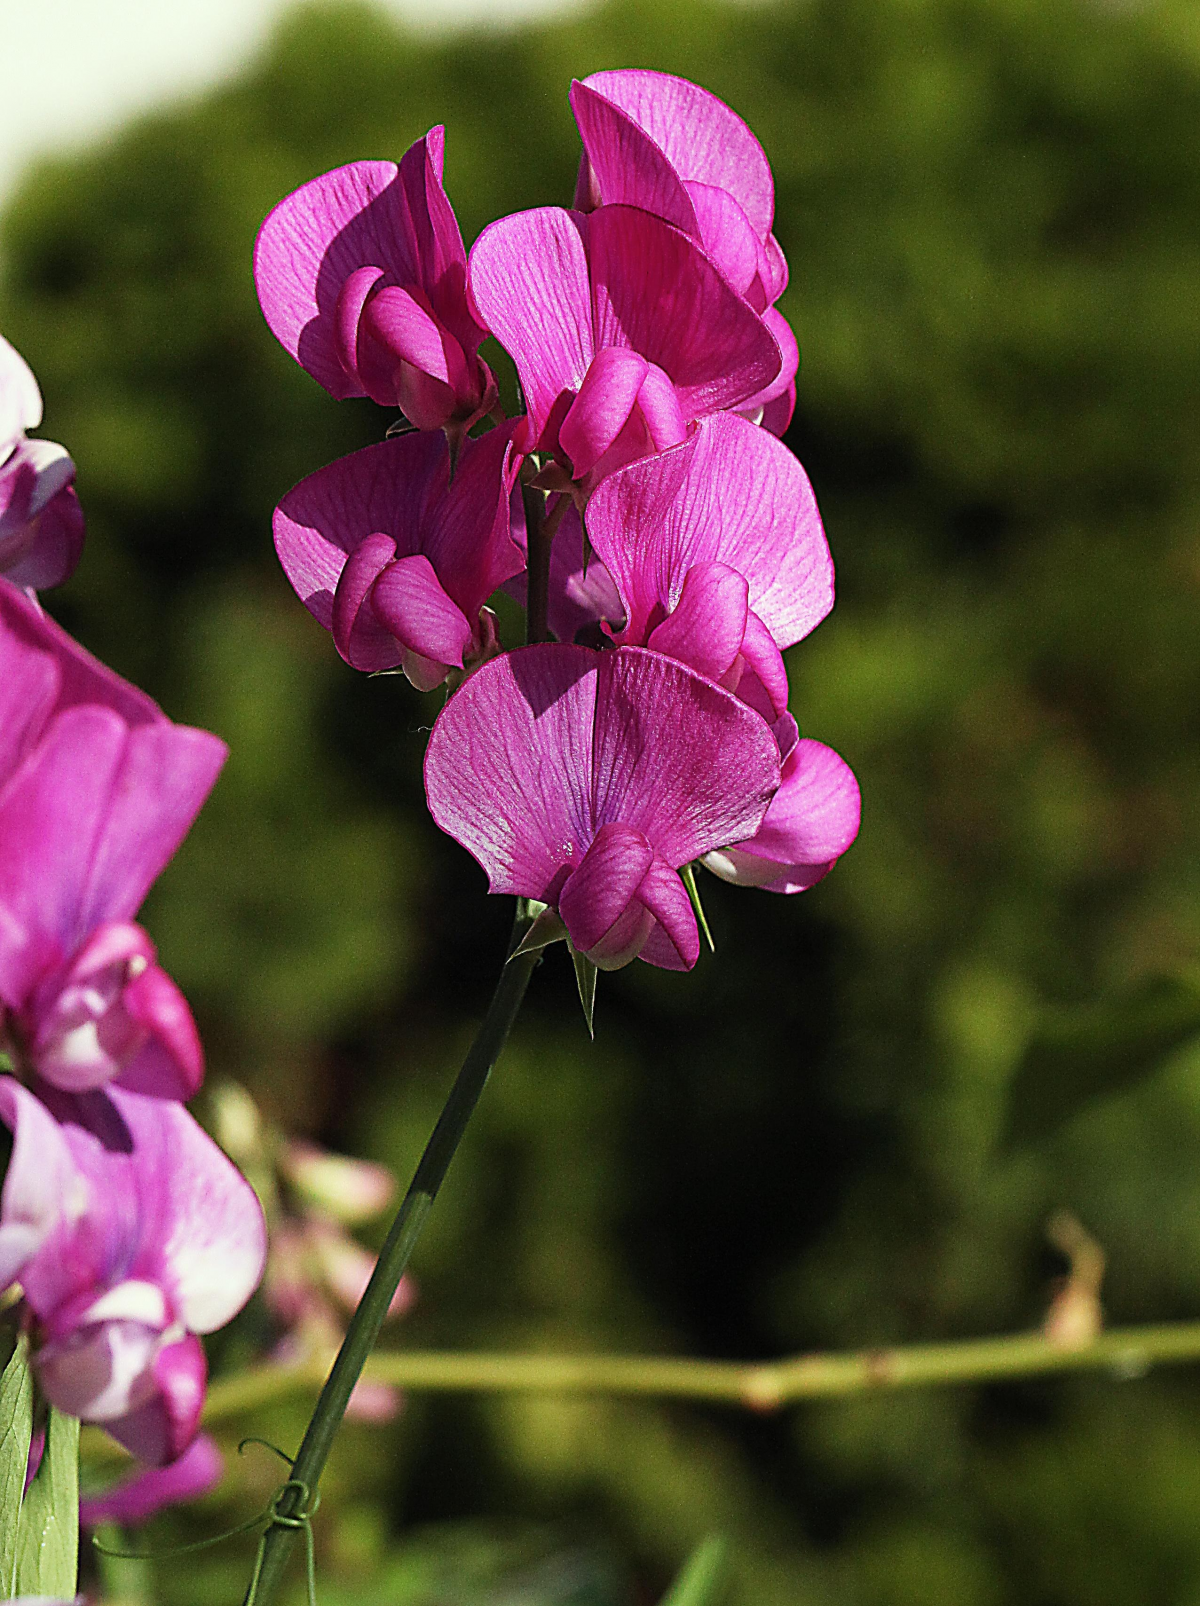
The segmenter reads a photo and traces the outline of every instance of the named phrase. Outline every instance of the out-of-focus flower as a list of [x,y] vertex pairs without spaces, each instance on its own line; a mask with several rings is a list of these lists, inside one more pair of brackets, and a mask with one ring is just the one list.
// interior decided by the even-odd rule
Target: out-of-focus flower
[[45,1089],[45,1103],[12,1079],[0,1077],[0,1116],[13,1132],[13,1149],[0,1203],[0,1287],[18,1280],[36,1321],[34,1363],[42,1391],[60,1410],[101,1425],[143,1461],[160,1467],[180,1456],[196,1432],[205,1389],[206,1364],[198,1336],[226,1324],[249,1298],[262,1273],[267,1245],[262,1212],[252,1189],[181,1105],[116,1088],[76,1095]]
[[572,85],[571,102],[584,146],[576,192],[575,206],[584,212],[602,204],[624,203],[655,213],[699,241],[736,291],[762,315],[784,354],[779,374],[743,407],[777,436],[786,428],[794,408],[799,352],[789,326],[774,306],[787,284],[787,262],[773,234],[774,184],[766,154],[749,128],[732,109],[702,87],[668,74],[638,69],[600,72]]
[[255,246],[254,269],[260,303],[271,330],[290,354],[336,398],[368,395],[382,406],[396,406],[419,430],[446,429],[458,437],[496,404],[496,385],[477,351],[485,333],[471,313],[465,292],[466,258],[459,228],[442,183],[444,129],[438,125],[410,148],[400,162],[359,161],[318,177],[285,198],[265,220]]
[[224,1459],[214,1440],[208,1434],[199,1434],[179,1457],[163,1466],[142,1469],[98,1495],[83,1498],[80,1502],[80,1524],[93,1529],[107,1522],[125,1527],[139,1526],[161,1510],[200,1498],[218,1484],[224,1472]]
[[515,445],[555,455],[581,498],[614,468],[681,442],[696,419],[745,404],[778,376],[782,360],[778,342],[749,303],[737,294],[691,237],[659,218],[632,206],[607,205],[588,215],[549,206],[503,218],[484,230],[470,253],[470,289],[480,315],[516,362],[529,414]]
[[452,698],[436,722],[427,751],[424,780],[435,823],[467,847],[488,873],[491,891],[530,897],[556,909],[574,948],[602,969],[616,969],[638,956],[664,968],[689,969],[699,954],[696,920],[678,868],[725,843],[743,841],[757,830],[779,782],[778,749],[766,723],[736,698],[670,658],[632,647],[598,652],[576,646],[542,645],[508,653],[486,665]]
[[452,475],[449,444],[441,434],[412,435],[389,439],[337,461],[300,482],[281,502],[274,516],[275,545],[288,578],[311,614],[332,633],[339,652],[353,667],[369,672],[401,666],[414,686],[429,691],[455,672],[469,668],[497,649],[492,615],[482,605],[501,583],[519,572],[524,560],[509,531],[509,498],[513,483],[512,424],[464,442]]
[[65,449],[54,442],[26,438],[26,432],[37,427],[42,419],[42,397],[32,371],[12,346],[0,336],[0,573],[17,585],[29,589],[49,588],[65,581],[76,567],[85,537],[84,519],[74,487],[75,465]]
[[124,1087],[171,1098],[187,1098],[203,1078],[203,1054],[186,1000],[157,963],[153,943],[130,919],[185,834],[224,761],[227,749],[214,735],[171,723],[151,700],[91,658],[16,588],[0,579],[0,1036],[18,1064],[59,1087],[78,1092],[116,1080]]
[[677,658],[734,692],[773,723],[786,710],[787,684],[780,651],[805,637],[833,607],[833,565],[808,477],[794,456],[772,436],[734,415],[719,415],[702,422],[688,440],[660,456],[631,464],[609,476],[595,491],[587,509],[588,536],[620,595],[624,626],[614,634],[618,644],[644,645]]

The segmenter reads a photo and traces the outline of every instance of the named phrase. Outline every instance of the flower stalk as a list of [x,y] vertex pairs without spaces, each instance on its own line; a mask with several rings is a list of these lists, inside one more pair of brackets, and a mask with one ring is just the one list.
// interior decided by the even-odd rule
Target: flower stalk
[[382,1248],[369,1283],[347,1329],[346,1336],[326,1380],[293,1465],[293,1474],[278,1506],[276,1519],[264,1534],[253,1590],[254,1606],[269,1606],[277,1590],[300,1528],[293,1525],[304,1513],[305,1491],[315,1492],[351,1395],[375,1343],[427,1217],[491,1071],[504,1046],[540,956],[538,952],[515,953],[528,918],[519,905],[512,945],[485,1017],[447,1099]]

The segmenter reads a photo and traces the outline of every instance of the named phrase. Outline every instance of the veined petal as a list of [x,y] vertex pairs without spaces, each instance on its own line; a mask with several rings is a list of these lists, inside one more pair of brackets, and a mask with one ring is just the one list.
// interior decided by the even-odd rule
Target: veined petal
[[652,137],[612,101],[584,82],[573,81],[569,97],[584,146],[586,164],[590,164],[591,174],[588,196],[596,194],[595,204],[624,203],[655,214],[691,234],[699,234],[691,201],[678,173]]
[[653,915],[655,924],[642,948],[640,957],[662,968],[678,970],[691,970],[699,957],[699,934],[695,916],[688,894],[678,873],[656,856],[648,870],[638,891],[639,902]]
[[744,577],[720,562],[693,565],[685,575],[677,605],[651,633],[646,644],[654,650],[681,661],[708,678],[721,683],[740,652],[746,628],[748,605],[748,586]]
[[[666,864],[675,869],[707,851],[715,836],[726,843],[753,834],[778,783],[778,752],[768,726],[737,699],[671,659],[637,648],[624,647],[600,654],[594,738],[594,816],[597,826],[615,819],[641,830]],[[740,823],[731,830],[725,824],[734,818]]]
[[759,237],[766,239],[774,216],[774,187],[769,164],[760,143],[742,119],[714,95],[689,81],[664,73],[640,69],[624,69],[591,74],[583,84],[618,107],[652,139],[684,181],[695,181],[725,189],[737,200]]
[[[791,392],[794,404],[794,387],[800,361],[799,347],[790,326],[776,307],[767,308],[761,315],[763,323],[775,339],[781,353],[781,367],[774,379],[739,407],[739,411],[749,416]],[[782,433],[773,429],[770,433]]]
[[399,658],[394,638],[381,624],[369,601],[377,580],[396,558],[396,543],[388,534],[376,533],[367,536],[348,554],[338,578],[332,608],[332,634],[339,653],[351,666],[367,672],[393,667]]
[[856,780],[848,765],[832,748],[812,739],[800,739],[784,762],[781,785],[759,830],[752,840],[739,844],[744,850],[787,864],[818,864],[836,859],[852,844],[859,830],[862,802]]
[[419,553],[389,564],[375,583],[371,595],[371,607],[376,618],[404,647],[436,663],[460,668],[472,638],[472,624],[444,590],[428,558]]
[[763,245],[740,205],[727,190],[693,181],[686,186],[697,220],[696,237],[738,294],[748,298],[762,267],[766,265]]
[[596,346],[625,345],[657,364],[673,382],[686,416],[694,418],[738,405],[768,386],[780,371],[781,357],[774,337],[751,307],[735,292],[698,245],[680,230],[637,208],[617,205],[603,207],[587,217],[587,246]]
[[745,577],[749,588],[749,606],[783,648],[803,638],[829,611],[833,602],[833,566],[811,485],[796,458],[776,439],[736,415],[722,414],[703,421],[687,441],[656,458],[628,465],[606,478],[593,492],[586,514],[591,541],[611,574],[629,613],[626,641],[644,642],[655,605],[669,611],[678,605],[686,575],[697,564],[719,562]]
[[539,442],[553,408],[564,391],[577,392],[595,354],[587,257],[581,235],[582,218],[561,208],[546,207],[499,219],[482,232],[472,249],[468,264],[470,292],[480,318],[511,355],[518,370],[530,422],[531,447]]
[[755,613],[751,611],[748,615],[741,650],[741,668],[736,681],[726,682],[740,699],[753,708],[772,726],[787,711],[788,688],[786,667],[777,643]]
[[0,791],[43,728],[56,699],[60,679],[53,654],[33,640],[24,639],[7,628],[3,612],[4,597],[0,593]]

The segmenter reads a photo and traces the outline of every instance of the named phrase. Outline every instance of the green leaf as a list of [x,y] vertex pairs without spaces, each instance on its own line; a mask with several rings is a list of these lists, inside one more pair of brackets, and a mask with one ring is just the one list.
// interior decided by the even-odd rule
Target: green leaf
[[725,1595],[728,1576],[728,1548],[726,1540],[719,1535],[708,1537],[696,1548],[659,1606],[717,1606]]
[[1048,1018],[1030,1043],[1012,1081],[1004,1147],[1019,1147],[1040,1141],[1099,1100],[1125,1090],[1157,1071],[1170,1053],[1200,1032],[1200,978],[1153,977],[1124,993],[1075,1010],[1063,1010]]
[[688,894],[699,929],[706,941],[711,952],[715,953],[716,949],[714,939],[702,906],[696,882],[694,864],[688,863],[681,869],[680,874]]
[[7,1599],[17,1594],[16,1581],[18,1540],[18,1519],[32,1433],[33,1383],[28,1363],[28,1340],[21,1334],[0,1379],[0,1598]]
[[78,1561],[78,1465],[79,1421],[50,1407],[46,1445],[40,1469],[30,1485],[19,1513],[15,1594],[42,1596],[71,1600],[77,1593]]
[[574,967],[579,995],[590,1037],[594,1038],[593,1018],[597,979],[597,967],[583,955],[579,953],[569,944]]

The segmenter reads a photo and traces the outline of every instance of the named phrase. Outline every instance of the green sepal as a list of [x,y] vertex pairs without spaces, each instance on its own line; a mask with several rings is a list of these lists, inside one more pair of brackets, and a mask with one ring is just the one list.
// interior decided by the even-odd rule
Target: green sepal
[[0,1051],[0,1073],[7,1074],[13,1074],[15,1069],[11,1055],[4,1051]]
[[695,877],[695,868],[693,863],[687,863],[679,872],[688,894],[699,929],[712,953],[716,952],[715,942],[702,905]]
[[33,1379],[28,1363],[28,1340],[23,1334],[15,1337],[15,1346],[0,1378],[0,1598],[9,1599],[17,1594],[18,1521],[32,1433],[33,1403]]
[[578,952],[568,941],[573,963],[579,996],[590,1037],[594,1040],[594,1008],[598,970],[594,963]]
[[725,1539],[719,1535],[708,1537],[696,1548],[659,1606],[716,1606],[725,1596],[728,1577],[728,1547]]
[[566,928],[557,912],[532,900],[528,900],[530,912],[537,910],[520,941],[512,951],[510,957],[543,949],[553,943],[567,938]]
[[79,1452],[79,1421],[50,1407],[44,1455],[37,1474],[31,1482],[21,1506],[16,1538],[15,1595],[40,1596],[72,1601],[77,1593],[78,1578]]

